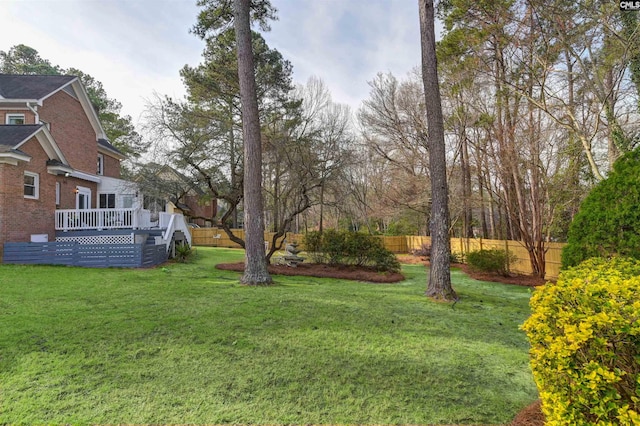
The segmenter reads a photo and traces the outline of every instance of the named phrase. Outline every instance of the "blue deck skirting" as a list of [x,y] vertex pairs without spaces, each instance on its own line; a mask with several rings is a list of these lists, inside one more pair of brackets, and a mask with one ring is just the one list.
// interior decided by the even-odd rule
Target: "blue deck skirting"
[[162,245],[122,244],[80,244],[76,242],[49,242],[45,243],[4,243],[3,262],[14,264],[41,264],[95,267],[130,267],[134,268],[155,266],[167,260],[166,246]]

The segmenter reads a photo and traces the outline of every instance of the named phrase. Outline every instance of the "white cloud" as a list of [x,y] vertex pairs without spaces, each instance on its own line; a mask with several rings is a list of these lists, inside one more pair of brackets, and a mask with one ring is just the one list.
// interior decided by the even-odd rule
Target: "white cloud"
[[319,0],[313,1],[287,0],[274,0],[273,4],[279,9],[280,20],[272,24],[272,32],[265,35],[267,41],[293,63],[295,81],[302,83],[313,74],[323,79],[332,92],[334,100],[351,105],[355,110],[362,101],[368,97],[369,87],[367,82],[372,80],[378,72],[391,72],[400,76],[404,75],[420,63],[418,15],[417,4],[403,0]]
[[194,2],[170,0],[142,1],[113,0],[109,1],[75,0],[26,1],[4,0],[3,7],[9,16],[0,23],[0,50],[7,50],[16,44],[26,44],[36,49],[42,57],[64,68],[76,67],[102,82],[109,96],[118,100],[123,104],[123,112],[133,117],[136,122],[144,108],[144,98],[150,98],[154,91],[180,97],[185,92],[178,73],[184,65],[197,63],[204,44],[188,31],[196,20],[198,10]]
[[[204,43],[188,31],[196,22],[198,10],[194,0],[2,0],[4,16],[0,20],[0,50],[6,50],[17,44],[26,44],[36,49],[42,57],[65,68],[78,68],[102,82],[109,96],[123,103],[123,112],[132,116],[136,122],[144,108],[145,98],[152,98],[153,91],[179,98],[185,93],[178,72],[186,64],[195,65],[200,62]],[[322,78],[330,90],[335,101],[349,104],[355,108],[368,97],[369,89],[367,82],[372,80],[378,72],[391,72],[400,78],[420,63],[418,13],[416,1],[398,0],[271,0],[278,10],[279,20],[271,24],[272,32],[264,34],[270,46],[279,50],[293,65],[295,82],[304,83],[312,74]]]

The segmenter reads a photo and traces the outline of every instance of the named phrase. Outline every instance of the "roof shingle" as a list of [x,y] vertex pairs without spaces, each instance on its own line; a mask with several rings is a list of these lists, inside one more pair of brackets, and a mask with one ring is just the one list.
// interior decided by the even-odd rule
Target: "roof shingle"
[[55,75],[22,75],[0,74],[0,95],[7,99],[41,99],[52,93],[76,78],[75,76]]
[[42,125],[0,125],[0,152],[6,152],[13,149],[22,142],[42,127]]

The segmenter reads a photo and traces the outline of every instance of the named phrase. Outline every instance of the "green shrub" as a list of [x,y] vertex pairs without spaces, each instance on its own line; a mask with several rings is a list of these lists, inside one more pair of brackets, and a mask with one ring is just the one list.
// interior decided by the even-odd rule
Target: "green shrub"
[[327,261],[330,265],[337,265],[346,263],[345,257],[348,257],[347,251],[348,250],[345,231],[341,232],[333,229],[330,229],[323,232],[322,236],[321,251],[325,253]]
[[307,252],[319,252],[321,247],[322,239],[322,234],[317,231],[309,231],[304,236],[304,245]]
[[591,257],[608,257],[616,255],[640,259],[640,190],[640,150],[636,149],[618,159],[608,177],[593,188],[582,204],[570,225],[567,244],[562,253],[562,268],[574,266]]
[[400,265],[393,253],[386,249],[380,239],[363,233],[346,231],[331,230],[326,230],[321,234],[316,231],[310,232],[305,235],[305,247],[313,262],[326,263],[333,265],[347,265],[372,266],[381,271],[400,271]]
[[369,262],[375,266],[378,271],[382,271],[399,272],[401,267],[400,263],[394,254],[390,251],[385,248],[382,243],[379,239],[375,239],[379,244],[379,246],[372,247],[369,252]]
[[182,263],[187,263],[190,258],[194,255],[194,250],[187,244],[176,244],[175,247],[175,258],[174,256],[175,261]]
[[526,332],[531,344],[531,365],[548,425],[640,424],[640,306],[640,262],[632,259],[616,258],[609,260],[594,258],[561,273],[556,285],[550,283],[535,291],[530,301],[532,314],[522,327]]
[[509,271],[509,264],[515,262],[515,256],[510,252],[498,249],[491,249],[489,250],[482,250],[472,251],[467,254],[466,257],[467,262],[470,267],[478,271],[496,273],[504,275],[508,275]]
[[322,250],[322,234],[318,231],[310,231],[305,234],[303,242],[308,256],[309,256],[312,262],[317,263],[327,263],[324,254]]
[[451,252],[450,255],[450,263],[465,263],[466,256],[464,252]]

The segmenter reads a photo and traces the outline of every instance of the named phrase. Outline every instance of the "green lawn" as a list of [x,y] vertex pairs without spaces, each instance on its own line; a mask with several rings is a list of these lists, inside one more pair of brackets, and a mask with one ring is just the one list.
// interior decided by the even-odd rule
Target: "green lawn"
[[242,259],[242,252],[230,249],[198,248],[194,262],[147,270],[87,269],[64,267],[0,265],[0,423],[137,423],[371,423],[384,424],[509,423],[518,411],[538,397],[528,365],[526,337],[517,327],[528,317],[529,289],[471,280],[459,271],[452,271],[453,285],[462,299],[455,305],[434,303],[423,297],[426,281],[424,266],[403,266],[407,280],[398,284],[374,284],[327,279],[275,276],[276,286],[253,288],[238,285],[239,274],[213,269],[214,263]]

